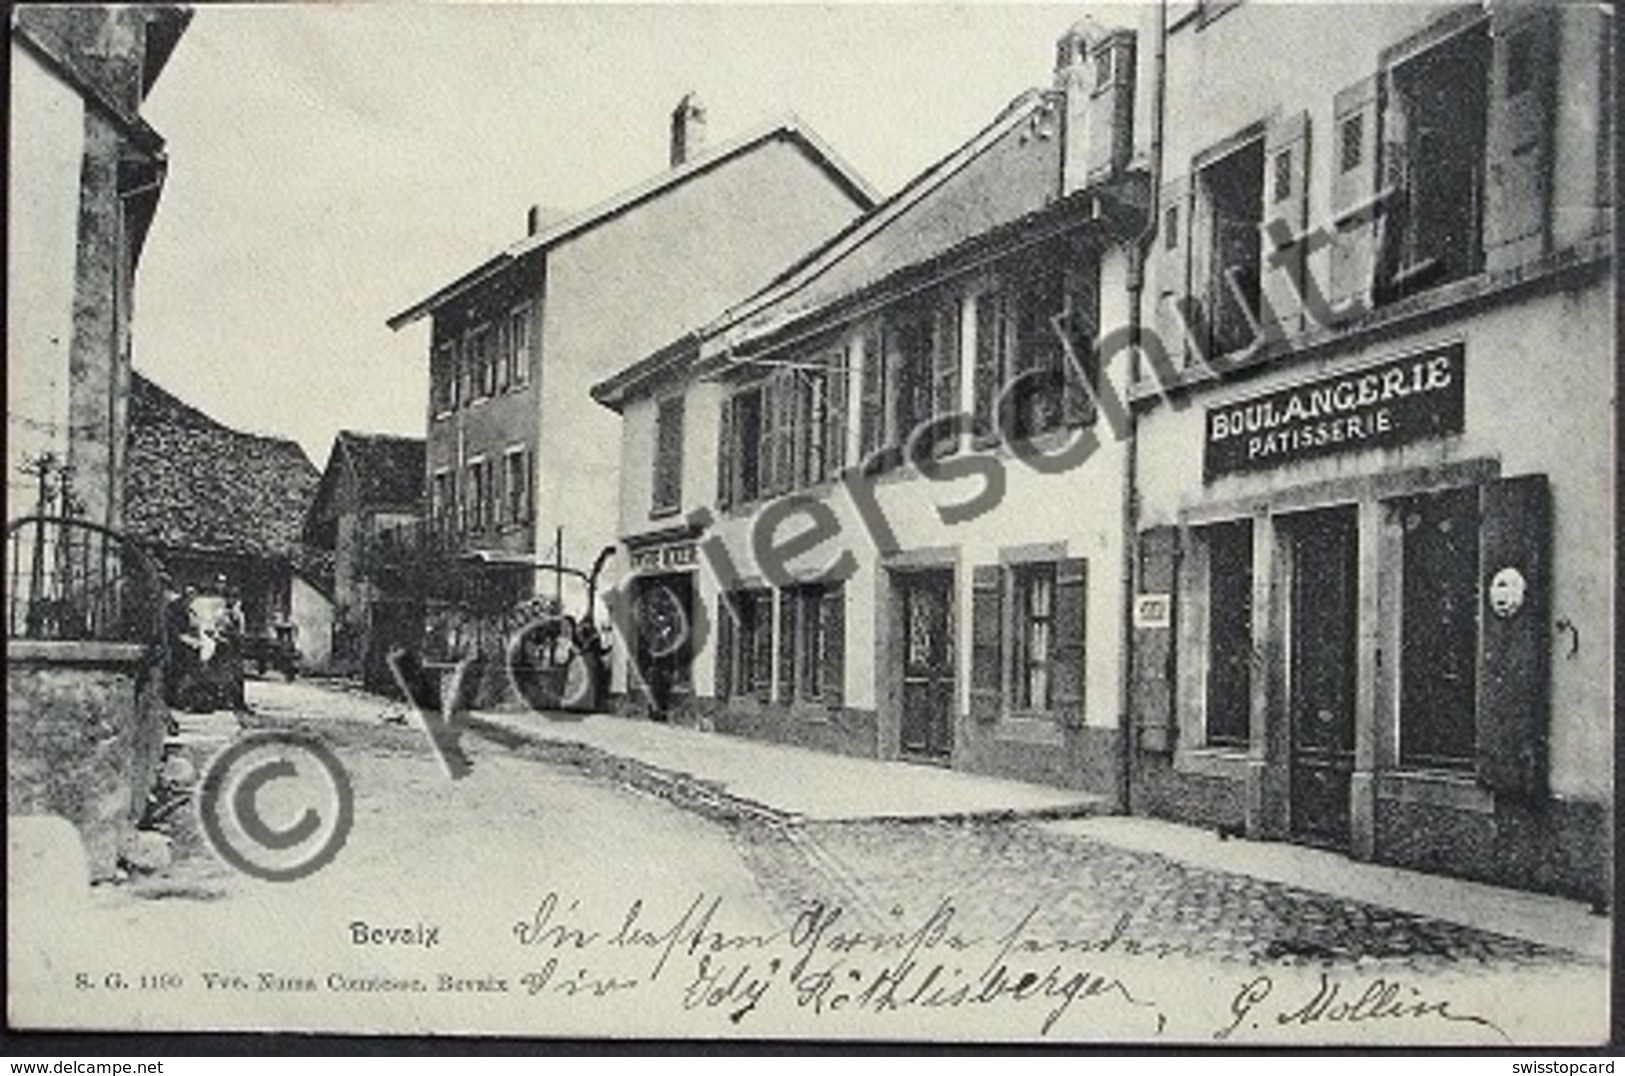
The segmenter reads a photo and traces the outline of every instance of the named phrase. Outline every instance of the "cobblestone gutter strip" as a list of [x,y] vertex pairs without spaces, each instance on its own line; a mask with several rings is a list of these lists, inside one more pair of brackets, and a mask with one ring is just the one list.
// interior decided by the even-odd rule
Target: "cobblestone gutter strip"
[[526,758],[571,767],[597,777],[608,779],[656,796],[718,822],[750,821],[775,826],[784,826],[800,822],[800,817],[726,792],[721,785],[683,772],[669,770],[574,741],[557,740],[470,715],[466,720],[470,732]]
[[727,827],[736,844],[759,875],[765,866],[774,873],[788,872],[806,882],[810,873],[814,885],[783,904],[786,912],[800,911],[811,899],[843,907],[871,928],[885,921],[881,908],[867,895],[864,886],[807,830],[803,817],[727,793],[718,783],[621,756],[578,742],[551,739],[543,735],[470,716],[467,720],[469,731],[526,759],[570,767],[586,774],[644,792]]

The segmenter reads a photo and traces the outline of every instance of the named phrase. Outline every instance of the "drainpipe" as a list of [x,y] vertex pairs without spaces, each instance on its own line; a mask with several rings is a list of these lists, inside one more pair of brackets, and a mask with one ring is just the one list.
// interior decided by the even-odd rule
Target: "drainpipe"
[[[1120,666],[1120,773],[1122,812],[1132,814],[1132,784],[1135,732],[1133,721],[1133,667],[1135,551],[1137,542],[1137,418],[1132,401],[1126,401],[1127,427],[1123,456],[1122,497],[1122,545],[1121,568],[1123,641]],[[1130,246],[1127,279],[1130,350],[1128,388],[1139,382],[1142,311],[1146,262],[1160,225],[1160,192],[1162,184],[1166,71],[1167,1],[1159,0],[1156,7],[1152,111],[1150,128],[1148,209],[1145,224]]]

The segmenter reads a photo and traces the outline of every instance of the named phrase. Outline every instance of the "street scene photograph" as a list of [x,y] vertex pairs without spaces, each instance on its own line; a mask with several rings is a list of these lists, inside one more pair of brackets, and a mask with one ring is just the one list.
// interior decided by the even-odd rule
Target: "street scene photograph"
[[1616,290],[1614,8],[1599,3],[1166,0],[1099,4],[14,4],[10,10],[6,348],[7,1022],[9,1034],[231,1032],[259,1042],[565,1043],[1007,1045],[1105,1049],[1607,1051],[1614,1042]]

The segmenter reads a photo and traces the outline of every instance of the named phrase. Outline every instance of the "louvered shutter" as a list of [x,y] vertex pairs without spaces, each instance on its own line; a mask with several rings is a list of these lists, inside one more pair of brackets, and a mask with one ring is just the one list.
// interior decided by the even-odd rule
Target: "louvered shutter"
[[[960,305],[957,299],[946,300],[935,310],[932,343],[932,418],[939,421],[959,412],[960,358]],[[945,422],[933,427],[935,447],[938,451],[951,451],[958,439]]]
[[796,620],[801,601],[799,592],[781,588],[778,592],[778,661],[777,696],[780,702],[787,704],[793,702],[796,696],[796,651],[798,635]]
[[735,461],[737,457],[734,428],[735,398],[729,395],[721,401],[717,455],[717,501],[719,508],[726,509],[734,502]]
[[1164,348],[1174,366],[1183,366],[1187,352],[1184,312],[1188,309],[1190,292],[1190,234],[1193,205],[1190,176],[1180,176],[1163,184],[1159,206],[1160,217],[1156,241],[1157,301],[1154,324]]
[[839,709],[844,705],[845,591],[843,586],[837,584],[826,589],[822,597],[823,631],[824,648],[821,675],[824,704],[830,708]]
[[1057,564],[1056,581],[1052,695],[1053,707],[1058,718],[1068,727],[1079,727],[1084,723],[1086,670],[1087,562],[1084,558],[1064,559]]
[[777,401],[778,397],[777,380],[770,377],[759,384],[759,436],[756,446],[742,445],[743,451],[756,451],[758,460],[757,479],[757,492],[762,499],[777,493],[777,444],[776,429],[778,417]]
[[1003,298],[999,292],[984,292],[976,297],[976,332],[974,370],[974,416],[975,433],[978,438],[991,436],[994,432],[993,409],[1000,389],[1003,347]]
[[[1498,793],[1524,799],[1538,799],[1545,794],[1549,719],[1550,499],[1545,475],[1531,475],[1493,481],[1482,486],[1480,498],[1480,571],[1481,605],[1477,714],[1478,770],[1483,782]],[[1525,580],[1524,605],[1515,614],[1502,618],[1489,605],[1490,581],[1504,569],[1515,569]]]
[[1095,421],[1096,407],[1090,388],[1098,389],[1100,374],[1095,348],[1096,312],[1096,292],[1092,278],[1096,265],[1093,255],[1069,249],[1069,260],[1065,272],[1065,299],[1066,315],[1063,326],[1066,337],[1063,359],[1063,421],[1070,425],[1084,425]]
[[992,721],[998,718],[1002,710],[1003,610],[1004,570],[998,565],[984,565],[973,568],[971,618],[972,650],[970,696],[970,713],[973,720]]
[[732,677],[735,639],[734,613],[727,593],[719,593],[717,600],[716,631],[715,636],[715,698],[727,700],[733,693]]
[[1492,272],[1520,265],[1547,253],[1550,220],[1552,137],[1555,126],[1554,88],[1557,69],[1557,5],[1495,2],[1490,11],[1492,61],[1488,86],[1483,237],[1486,269]]
[[828,373],[827,396],[826,446],[825,450],[829,477],[838,476],[845,466],[848,431],[848,403],[849,381],[846,365],[847,349],[843,347],[831,355]]
[[1173,749],[1175,737],[1173,706],[1175,674],[1174,621],[1174,590],[1179,552],[1177,527],[1154,527],[1139,535],[1136,595],[1154,594],[1167,595],[1170,607],[1169,624],[1164,627],[1136,627],[1133,632],[1132,677],[1133,712],[1140,750],[1165,754]]
[[1409,240],[1411,211],[1415,193],[1410,155],[1409,119],[1395,81],[1395,73],[1389,70],[1380,86],[1378,167],[1381,207],[1375,217],[1372,290],[1376,301],[1381,301],[1409,271],[1418,268],[1409,264],[1415,253]]
[[1335,241],[1329,252],[1329,268],[1325,293],[1333,314],[1351,314],[1370,305],[1377,227],[1377,197],[1378,79],[1372,75],[1340,91],[1335,96],[1332,141],[1331,202]]
[[776,493],[783,494],[795,488],[800,470],[800,435],[802,410],[803,374],[797,369],[785,369],[775,376],[778,386],[778,414],[775,426],[776,446]]
[[772,591],[763,589],[754,593],[751,598],[755,604],[754,622],[756,627],[753,678],[756,698],[763,703],[771,702],[774,657],[773,640],[774,608]]
[[882,336],[878,331],[871,330],[863,335],[860,407],[860,450],[864,463],[884,445],[885,358]]
[[1261,235],[1262,294],[1267,308],[1262,319],[1273,319],[1283,333],[1289,336],[1302,328],[1301,286],[1305,270],[1302,237],[1308,225],[1308,163],[1310,151],[1310,120],[1307,110],[1273,120],[1266,129],[1262,219],[1266,223]]

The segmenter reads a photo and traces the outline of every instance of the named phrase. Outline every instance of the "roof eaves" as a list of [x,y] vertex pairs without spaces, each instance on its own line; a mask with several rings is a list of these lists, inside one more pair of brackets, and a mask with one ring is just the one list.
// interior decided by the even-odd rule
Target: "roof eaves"
[[683,164],[656,175],[578,213],[566,217],[534,235],[524,237],[481,266],[389,319],[386,324],[396,331],[529,255],[544,251],[728,161],[770,139],[784,137],[800,141],[835,180],[845,188],[866,212],[873,208],[878,196],[871,185],[792,113],[753,128],[694,156]]

